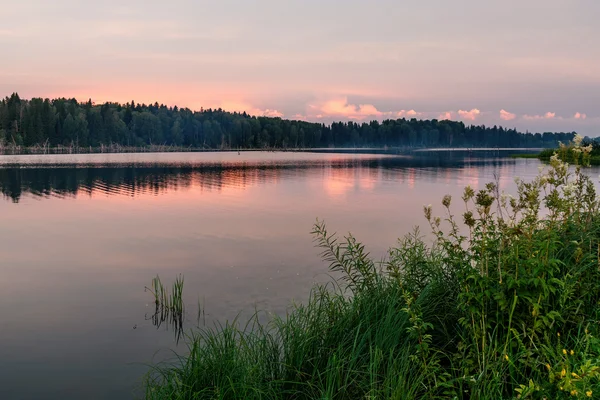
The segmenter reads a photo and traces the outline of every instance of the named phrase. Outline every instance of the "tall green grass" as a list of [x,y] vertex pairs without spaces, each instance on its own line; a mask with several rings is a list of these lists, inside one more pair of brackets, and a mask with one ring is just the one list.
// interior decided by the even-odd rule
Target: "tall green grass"
[[189,353],[172,363],[156,365],[145,379],[147,399],[530,399],[592,398],[600,395],[600,343],[598,339],[600,312],[600,212],[594,185],[578,166],[574,171],[554,155],[550,160],[550,167],[531,182],[518,181],[516,197],[504,195],[493,182],[478,191],[466,187],[456,216],[453,211],[455,200],[446,195],[442,201],[442,216],[436,216],[431,205],[423,209],[436,242],[428,246],[417,229],[392,247],[385,262],[377,263],[370,258],[363,245],[351,236],[340,238],[329,232],[323,222],[316,223],[313,234],[324,259],[339,278],[326,285],[315,286],[306,304],[293,306],[285,317],[272,316],[268,323],[262,323],[258,314],[243,326],[238,321],[195,331],[188,340]]

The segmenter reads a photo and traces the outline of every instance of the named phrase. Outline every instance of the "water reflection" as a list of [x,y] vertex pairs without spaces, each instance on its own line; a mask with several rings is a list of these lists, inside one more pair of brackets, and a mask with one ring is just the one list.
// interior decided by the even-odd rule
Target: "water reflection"
[[269,182],[277,182],[284,178],[305,176],[309,171],[322,170],[326,184],[324,189],[333,198],[341,196],[353,187],[357,179],[362,190],[373,189],[374,183],[381,179],[397,179],[408,182],[409,189],[414,187],[417,172],[438,174],[441,167],[449,180],[449,168],[466,168],[475,183],[481,166],[486,165],[496,167],[514,164],[514,160],[485,158],[485,154],[475,158],[469,153],[422,153],[411,156],[395,156],[335,155],[329,157],[320,155],[321,159],[308,159],[301,155],[287,153],[285,158],[270,160],[261,160],[238,158],[210,161],[199,159],[185,162],[169,160],[162,162],[126,162],[90,163],[84,159],[69,163],[45,163],[43,158],[36,160],[13,158],[10,163],[0,161],[0,190],[5,199],[18,203],[24,195],[31,195],[36,198],[90,196],[97,194],[128,196],[147,194],[159,195],[166,192],[196,187],[209,191],[220,191],[225,188],[243,189]]

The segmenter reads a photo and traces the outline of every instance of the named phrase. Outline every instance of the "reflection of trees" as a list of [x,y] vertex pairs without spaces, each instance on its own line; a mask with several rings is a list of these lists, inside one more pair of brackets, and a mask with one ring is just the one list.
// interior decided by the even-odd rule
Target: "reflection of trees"
[[365,176],[380,177],[387,179],[401,178],[406,176],[406,168],[439,168],[506,164],[507,160],[471,159],[465,160],[464,156],[441,153],[407,157],[400,157],[311,161],[302,161],[251,163],[247,162],[215,164],[155,164],[59,165],[11,165],[0,169],[0,190],[5,197],[17,203],[24,193],[40,197],[90,195],[97,193],[131,196],[148,193],[157,194],[193,187],[211,191],[226,188],[244,188],[258,184],[276,182],[283,177],[306,175],[309,170],[328,168],[334,169],[343,174],[345,170],[360,168],[365,170]]

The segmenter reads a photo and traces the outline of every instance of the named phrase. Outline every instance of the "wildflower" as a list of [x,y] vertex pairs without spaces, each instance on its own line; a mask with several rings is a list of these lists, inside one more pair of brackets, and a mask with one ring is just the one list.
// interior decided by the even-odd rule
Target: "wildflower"
[[466,186],[464,192],[462,199],[466,202],[473,198],[475,194],[473,189],[469,186]]
[[567,355],[567,351],[568,350],[564,349],[562,351],[564,355]]
[[551,368],[550,363],[549,365],[547,362],[546,367],[550,372]]
[[564,194],[568,196],[569,195],[576,189],[576,187],[574,183],[567,183],[569,184],[565,184],[563,188]]
[[575,145],[576,146],[580,146],[583,140],[583,137],[577,134],[576,134],[574,138],[573,137],[573,142]]
[[578,392],[576,392],[578,391],[574,389],[569,393],[573,396],[576,396]]
[[424,213],[427,220],[431,220],[432,205],[430,204],[426,206],[424,206]]
[[505,360],[508,361],[509,361],[509,358],[507,354],[505,354]]
[[561,375],[562,377],[566,376],[566,370],[563,368],[561,371]]
[[574,350],[570,350],[570,355],[574,355]]
[[593,392],[591,391],[593,390],[590,390],[586,391],[586,396],[588,397],[592,397]]
[[442,203],[447,209],[450,206],[451,202],[451,197],[450,195],[445,195],[443,198]]
[[560,332],[557,332],[557,336],[560,337]]
[[576,379],[580,379],[580,376],[574,372],[573,373],[572,371],[571,376]]

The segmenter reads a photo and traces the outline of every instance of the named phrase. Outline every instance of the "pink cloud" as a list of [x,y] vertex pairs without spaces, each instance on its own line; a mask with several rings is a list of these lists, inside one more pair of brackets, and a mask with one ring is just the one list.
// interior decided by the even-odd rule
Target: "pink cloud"
[[525,115],[524,114],[523,119],[530,120],[551,119],[553,119],[556,117],[556,113],[552,112],[548,112],[542,115]]
[[412,109],[410,110],[404,110],[388,112],[384,112],[383,115],[390,118],[415,118],[421,116],[423,113],[415,111],[416,110]]
[[505,121],[509,121],[515,119],[517,114],[511,113],[503,109],[501,110],[500,111],[500,118]]
[[278,117],[282,117],[285,115],[279,111],[275,109],[262,109],[255,107],[243,102],[226,101],[221,103],[219,107],[226,111],[233,112],[245,112],[248,114],[255,116]]
[[474,121],[480,113],[480,110],[479,110],[475,108],[469,111],[461,110],[458,111],[459,116],[464,119]]
[[453,119],[453,113],[449,111],[448,111],[439,115],[438,118],[440,120],[449,120]]
[[280,118],[284,116],[284,114],[279,111],[275,109],[267,109],[263,110],[255,109],[253,110],[261,111],[263,116],[272,117],[278,117]]
[[576,112],[574,116],[575,119],[581,119],[583,120],[587,118],[587,115],[583,113]]
[[342,120],[346,119],[363,121],[361,120],[375,119],[379,120],[388,118],[392,119],[403,118],[415,118],[423,116],[425,113],[419,112],[413,109],[408,110],[390,111],[381,111],[371,104],[350,104],[346,96],[336,98],[308,105],[306,115],[297,114],[298,116],[308,120],[321,119],[325,118],[330,119],[338,119]]
[[358,104],[360,105],[349,104],[346,97],[340,97],[340,98],[329,100],[319,104],[313,105],[309,105],[309,109],[318,113],[317,118],[323,117],[323,115],[327,116],[361,120],[371,117],[380,117],[384,114],[371,104]]

